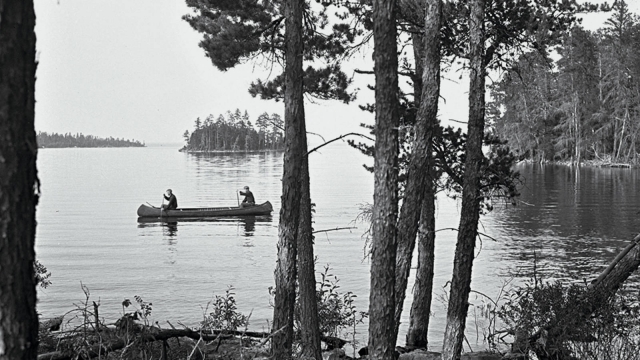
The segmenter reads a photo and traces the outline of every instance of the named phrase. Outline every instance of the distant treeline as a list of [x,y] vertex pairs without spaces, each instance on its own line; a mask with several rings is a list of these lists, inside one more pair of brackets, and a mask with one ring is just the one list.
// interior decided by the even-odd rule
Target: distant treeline
[[216,118],[210,114],[203,122],[199,117],[195,121],[195,130],[191,133],[187,130],[183,135],[186,143],[185,150],[190,151],[245,151],[268,150],[280,150],[284,149],[283,120],[280,115],[263,113],[255,121],[255,126],[250,120],[247,111],[243,113],[237,108],[235,112],[227,111],[226,117],[221,114]]
[[505,74],[502,80],[492,86],[492,102],[487,105],[488,118],[498,136],[507,140],[511,149],[522,157],[539,161],[557,160],[578,163],[583,160],[599,160],[640,164],[640,18],[629,11],[625,2],[615,2],[611,13],[603,28],[596,31],[589,31],[577,26],[565,35],[562,43],[557,49],[557,56],[551,57],[534,52],[523,55],[515,66]]
[[105,147],[143,147],[146,145],[138,141],[111,137],[107,138],[102,138],[89,135],[85,135],[81,133],[75,134],[68,133],[64,134],[42,132],[38,132],[37,137],[37,143],[39,148],[57,148],[80,147],[84,148]]

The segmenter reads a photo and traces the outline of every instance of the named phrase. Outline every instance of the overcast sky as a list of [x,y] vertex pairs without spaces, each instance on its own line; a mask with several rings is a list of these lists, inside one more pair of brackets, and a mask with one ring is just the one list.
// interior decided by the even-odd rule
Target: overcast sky
[[[251,98],[247,91],[252,80],[269,77],[269,70],[248,64],[222,73],[215,69],[198,44],[201,37],[180,17],[190,12],[183,0],[35,0],[38,64],[36,90],[36,131],[82,133],[105,137],[109,136],[139,140],[148,143],[181,143],[183,131],[193,129],[194,119],[237,109],[247,110],[252,120],[263,112],[283,114],[283,104]],[[374,79],[365,75],[356,75],[360,92],[355,104],[345,105],[335,102],[307,103],[306,111],[309,131],[331,138],[347,132],[360,131],[359,123],[373,123],[373,116],[358,109],[357,105],[372,100],[372,93],[364,87]],[[449,74],[442,84],[444,101],[441,107],[441,118],[465,121],[466,115],[468,82],[457,74]],[[586,27],[594,28],[603,21],[601,17],[586,19]],[[629,0],[630,8],[638,14],[640,0]],[[362,55],[357,61],[363,63],[367,61]]]

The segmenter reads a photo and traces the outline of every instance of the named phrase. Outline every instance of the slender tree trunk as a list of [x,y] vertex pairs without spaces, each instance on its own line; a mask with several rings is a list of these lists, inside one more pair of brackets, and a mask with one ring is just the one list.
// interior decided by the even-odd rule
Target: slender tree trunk
[[[310,184],[308,164],[308,156],[304,156],[303,161],[301,175],[301,191],[300,222],[298,230],[298,268],[299,274],[298,281],[300,294],[299,298],[300,318],[300,325],[302,349],[302,356],[308,359],[322,360],[316,293],[316,281],[315,277],[313,241],[310,190]],[[303,131],[301,137],[306,149],[306,131],[304,122],[302,123]]]
[[628,111],[628,107],[625,107],[625,113],[623,117],[622,128],[619,140],[619,145],[615,155],[616,161],[619,161],[621,152],[622,152],[623,145],[625,142],[625,135],[627,120],[629,115]]
[[[440,90],[440,23],[442,7],[440,0],[426,0],[425,29],[423,36],[416,36],[414,47],[420,52],[415,54],[416,59],[416,71],[420,70],[421,81],[417,82],[423,87],[415,93],[420,97],[415,129],[414,145],[407,173],[407,181],[404,199],[398,223],[398,253],[396,261],[396,301],[395,324],[397,333],[400,322],[406,291],[421,210],[426,208],[431,215],[435,217],[435,212],[429,210],[435,206],[434,202],[432,170],[433,164],[432,147],[434,131],[438,125],[437,115]],[[431,198],[431,204],[424,204],[424,201],[426,197]],[[414,298],[414,302],[423,302],[424,298]]]
[[398,79],[397,75],[398,63],[397,54],[395,0],[373,0],[374,65],[375,78],[376,134],[374,168],[374,197],[372,235],[371,276],[369,311],[370,318],[369,329],[369,359],[395,359],[395,350],[396,336],[394,322],[395,299],[394,292],[395,288],[396,236],[396,225],[398,209],[398,127],[399,123],[398,102]]
[[442,360],[453,360],[458,358],[462,350],[466,317],[467,313],[475,245],[479,215],[479,182],[481,167],[483,161],[482,144],[484,128],[485,96],[484,31],[484,14],[485,4],[484,0],[472,0],[470,4],[470,76],[468,138],[466,148],[465,172],[463,182],[462,207],[456,247],[454,258],[454,265],[447,314],[447,320],[443,345]]
[[[424,142],[425,125],[424,119],[420,119],[418,111],[413,140],[413,148],[407,172],[407,181],[405,189],[405,194],[399,214],[398,223],[398,244],[396,262],[396,273],[395,294],[396,304],[394,325],[396,333],[398,332],[400,324],[411,266],[420,215],[420,205],[423,200],[425,181],[421,167],[427,151],[427,146]],[[415,67],[415,76],[413,80],[415,106],[422,108],[422,95],[423,79],[424,35],[416,29],[412,34],[412,42],[414,51]]]
[[575,132],[575,145],[576,165],[580,167],[581,157],[581,136],[580,121],[580,117],[577,106],[579,101],[576,94],[576,99],[574,102],[574,106]]
[[432,147],[434,130],[438,125],[437,115],[440,90],[440,31],[442,11],[442,0],[427,0],[426,4],[424,45],[425,49],[424,68],[422,78],[423,88],[421,105],[418,118],[424,120],[427,127],[426,136],[428,147],[425,157],[425,171],[424,198],[422,204],[418,235],[418,262],[413,293],[414,297],[411,308],[409,328],[406,339],[406,345],[411,348],[426,348],[428,343],[428,331],[432,298],[434,267],[435,225],[435,205],[434,168],[432,152]]
[[34,126],[34,98],[36,63],[35,58],[36,37],[34,32],[35,20],[33,0],[6,0],[0,2],[0,360],[37,359],[38,329],[38,320],[36,312],[36,288],[34,275],[35,213],[39,190],[36,166],[37,147]]
[[275,275],[275,297],[273,327],[274,335],[272,339],[272,354],[275,359],[290,359],[292,354],[293,328],[293,318],[295,302],[296,263],[297,255],[297,237],[299,229],[301,200],[302,200],[300,175],[303,170],[302,165],[306,151],[305,144],[301,136],[304,131],[303,75],[302,64],[302,14],[303,0],[287,0],[284,5],[284,12],[286,20],[285,45],[285,147],[283,171],[283,191],[281,201],[282,207],[280,213],[278,251]]
[[409,327],[406,339],[406,344],[408,348],[426,348],[428,344],[428,332],[431,308],[434,270],[435,232],[435,190],[432,184],[424,199],[421,214],[420,225],[418,233],[418,261],[416,274],[416,278],[413,291],[414,299],[411,306]]

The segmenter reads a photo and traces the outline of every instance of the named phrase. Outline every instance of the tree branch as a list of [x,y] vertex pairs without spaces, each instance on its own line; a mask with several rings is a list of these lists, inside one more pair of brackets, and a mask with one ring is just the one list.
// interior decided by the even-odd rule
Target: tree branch
[[331,143],[344,138],[351,135],[355,136],[359,136],[365,138],[369,140],[374,141],[375,140],[365,135],[357,133],[347,133],[324,143],[310,150],[306,153],[306,157],[307,156],[311,153]]
[[333,229],[319,230],[311,232],[314,233],[312,234],[323,232],[328,232],[341,230],[350,229],[357,229],[357,227],[337,227]]

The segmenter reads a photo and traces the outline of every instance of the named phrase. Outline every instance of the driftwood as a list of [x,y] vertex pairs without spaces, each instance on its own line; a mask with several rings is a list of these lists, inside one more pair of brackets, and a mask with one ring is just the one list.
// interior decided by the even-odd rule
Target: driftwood
[[[556,338],[566,332],[568,326],[572,325],[577,326],[589,319],[594,313],[611,299],[633,272],[635,272],[640,266],[640,234],[638,234],[616,257],[600,275],[587,286],[583,295],[575,301],[574,307],[576,312],[572,319],[559,319],[553,324],[539,330],[528,338],[528,344],[534,349],[542,347],[542,353],[547,352],[544,348],[546,343],[554,343]],[[567,320],[571,320],[571,324],[567,324]],[[572,334],[564,334],[572,337]]]
[[[173,338],[187,337],[196,340],[210,341],[228,339],[236,336],[268,339],[272,333],[263,332],[223,330],[201,331],[197,331],[189,329],[164,329],[157,327],[137,325],[135,331],[139,336],[137,339],[144,342],[163,341]],[[129,344],[120,338],[115,338],[110,340],[103,340],[103,344],[91,346],[88,350],[88,356],[93,358],[107,353],[125,348]],[[38,355],[38,360],[71,360],[75,356],[57,351],[56,351]],[[335,337],[322,335],[321,340],[326,343],[329,349],[342,348],[348,341]],[[115,331],[111,326],[109,330]]]

